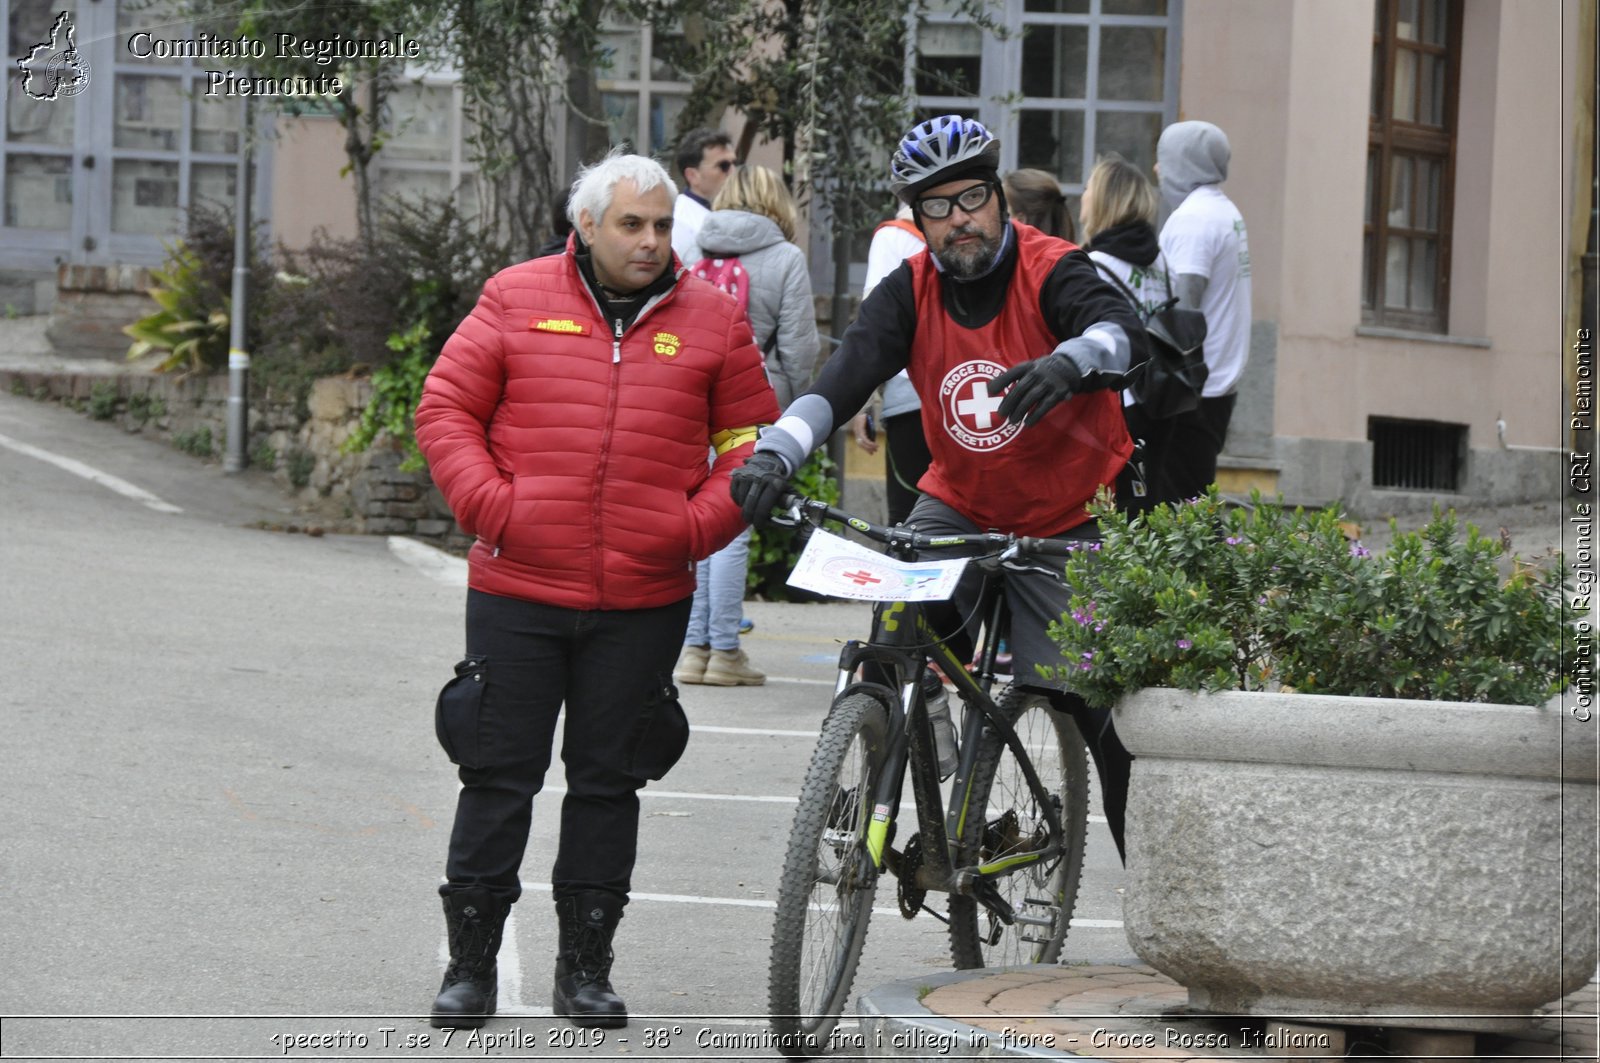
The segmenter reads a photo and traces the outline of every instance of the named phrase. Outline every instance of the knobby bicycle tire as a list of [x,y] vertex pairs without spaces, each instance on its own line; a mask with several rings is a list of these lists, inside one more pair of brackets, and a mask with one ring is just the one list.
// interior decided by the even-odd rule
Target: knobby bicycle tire
[[[957,969],[1056,962],[1068,931],[1082,873],[1088,814],[1088,756],[1085,742],[1071,718],[1050,708],[1046,697],[1010,689],[1000,698],[999,707],[1018,733],[1042,782],[1058,802],[1065,849],[1055,860],[1033,864],[993,880],[1020,920],[1008,927],[972,895],[952,894],[949,905],[952,958]],[[968,817],[959,844],[959,861],[963,866],[993,861],[1012,851],[1028,851],[1042,846],[1047,829],[1012,751],[994,729],[985,728],[974,769],[971,808],[985,811]]]
[[779,1049],[786,1055],[803,1057],[823,1053],[847,1000],[865,940],[878,876],[863,844],[872,812],[872,794],[882,773],[888,746],[888,715],[883,705],[871,695],[856,692],[837,699],[824,722],[802,787],[778,888],[769,973],[769,1016]]

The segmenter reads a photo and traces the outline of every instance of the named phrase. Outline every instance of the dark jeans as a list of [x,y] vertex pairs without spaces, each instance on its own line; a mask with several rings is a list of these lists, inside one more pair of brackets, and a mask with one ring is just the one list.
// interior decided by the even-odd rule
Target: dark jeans
[[628,740],[648,695],[669,680],[687,627],[690,599],[652,609],[605,611],[571,610],[469,590],[466,619],[468,655],[485,658],[484,713],[492,715],[498,749],[485,749],[482,767],[460,767],[460,791],[442,894],[483,885],[510,904],[520,897],[519,871],[529,835],[533,796],[540,791],[551,759],[556,723],[566,705],[562,752],[567,790],[563,800],[559,844],[551,880],[556,898],[591,890],[607,891],[626,901],[637,851],[640,778],[627,772]]
[[1118,506],[1130,512],[1143,512],[1162,502],[1176,503],[1200,496],[1216,480],[1217,460],[1224,446],[1237,395],[1231,394],[1214,398],[1204,398],[1196,409],[1172,418],[1157,421],[1147,418],[1137,404],[1123,408],[1131,436],[1144,441],[1142,456],[1148,493],[1144,499],[1134,499],[1126,491],[1127,476],[1118,482]]

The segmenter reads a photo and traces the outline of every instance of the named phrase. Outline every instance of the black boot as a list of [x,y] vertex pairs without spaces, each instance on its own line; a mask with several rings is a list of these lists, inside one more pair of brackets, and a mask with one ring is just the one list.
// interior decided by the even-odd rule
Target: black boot
[[495,1013],[497,1005],[497,956],[509,907],[485,888],[472,888],[445,895],[443,905],[447,924],[450,958],[431,1016],[433,1027],[475,1028],[483,1026],[487,1018]]
[[623,900],[609,893],[588,892],[556,900],[559,928],[559,948],[555,971],[553,998],[553,1013],[567,1018],[579,1027],[619,1028],[628,1024],[625,1004],[613,990],[609,980],[613,957],[612,940],[622,914]]

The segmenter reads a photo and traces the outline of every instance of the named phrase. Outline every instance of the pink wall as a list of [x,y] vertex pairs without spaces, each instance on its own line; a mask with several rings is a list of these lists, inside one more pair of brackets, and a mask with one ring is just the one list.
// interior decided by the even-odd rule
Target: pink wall
[[328,117],[295,118],[279,117],[276,124],[273,164],[273,241],[297,249],[307,247],[316,228],[325,228],[330,236],[352,238],[356,235],[354,179],[339,174],[347,162],[342,125]]

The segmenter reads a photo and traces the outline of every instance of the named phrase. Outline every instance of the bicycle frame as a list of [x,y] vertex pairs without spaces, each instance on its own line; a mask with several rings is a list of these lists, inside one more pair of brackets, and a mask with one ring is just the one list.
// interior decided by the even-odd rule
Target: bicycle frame
[[[881,700],[890,719],[890,740],[866,835],[866,854],[879,871],[887,867],[904,881],[903,855],[891,848],[905,780],[911,778],[921,842],[921,860],[913,870],[911,885],[919,890],[971,894],[1010,926],[1016,916],[987,882],[1027,866],[1059,856],[1064,848],[1064,833],[1058,812],[1014,728],[990,696],[997,638],[1008,609],[999,561],[1050,541],[990,533],[928,537],[911,529],[880,527],[813,500],[790,498],[791,515],[798,519],[802,510],[836,520],[888,546],[891,555],[911,560],[921,548],[970,546],[991,551],[979,600],[985,611],[985,646],[976,679],[931,627],[921,602],[885,601],[875,609],[871,639],[848,641],[842,649],[834,700],[852,692],[865,692]],[[971,809],[971,782],[984,726],[992,727],[1011,749],[1046,822],[1049,840],[1043,848],[1010,855],[987,864],[960,865],[959,843],[969,815],[985,811]],[[933,756],[935,740],[921,692],[922,677],[932,662],[952,681],[966,709],[961,730],[960,755],[947,808]]]

